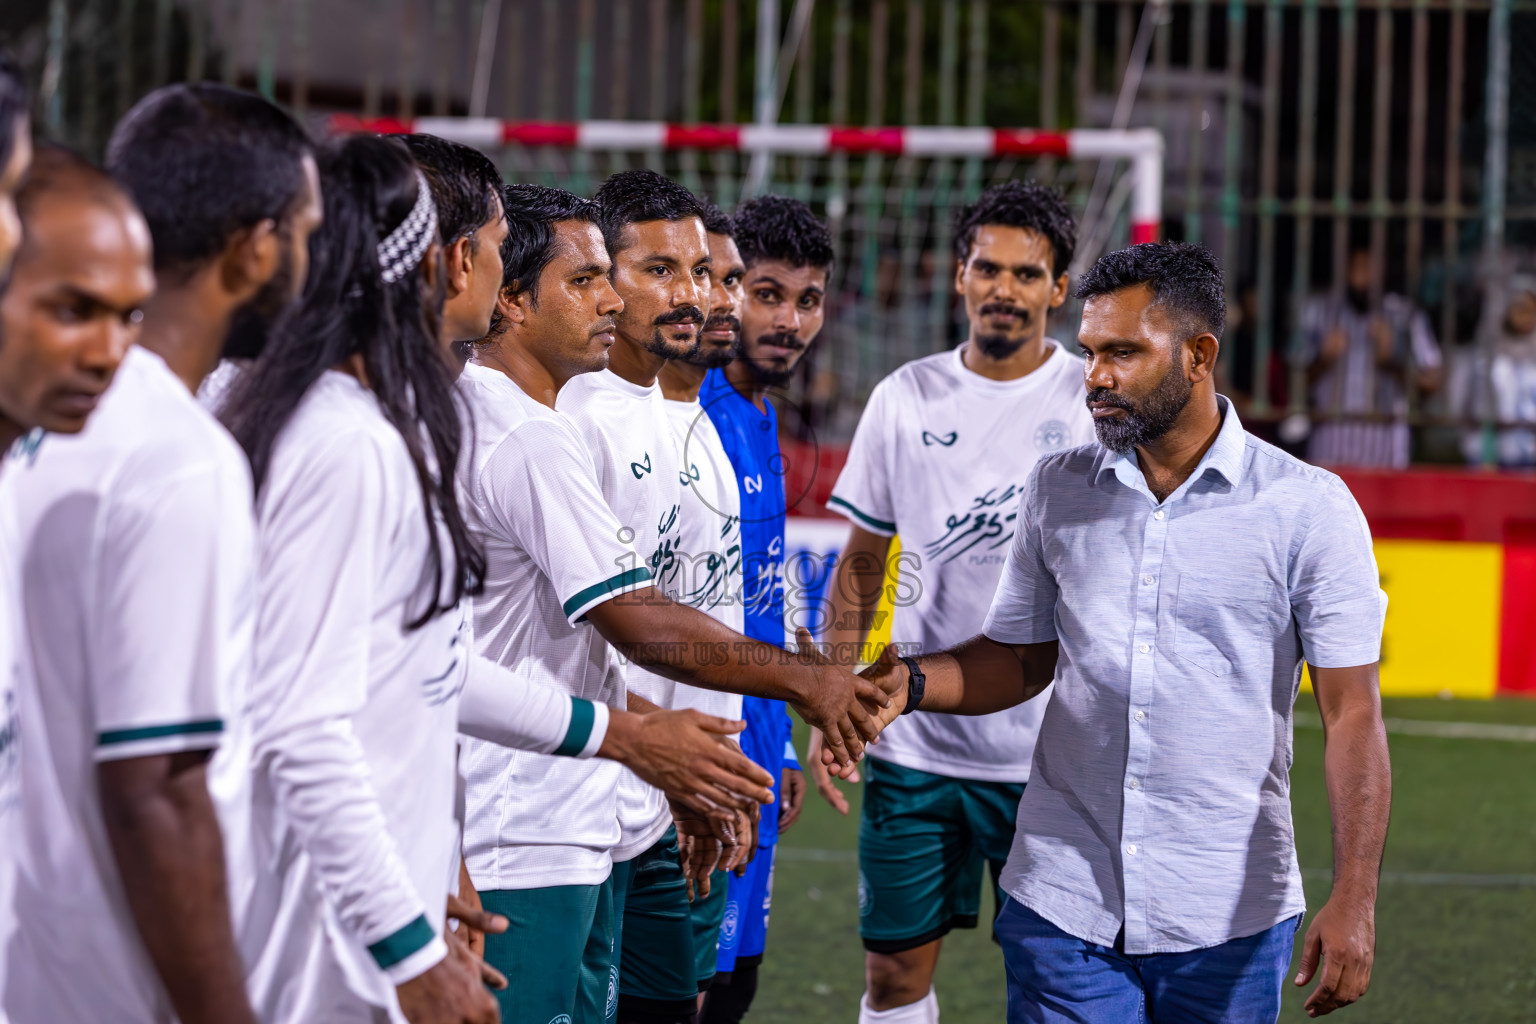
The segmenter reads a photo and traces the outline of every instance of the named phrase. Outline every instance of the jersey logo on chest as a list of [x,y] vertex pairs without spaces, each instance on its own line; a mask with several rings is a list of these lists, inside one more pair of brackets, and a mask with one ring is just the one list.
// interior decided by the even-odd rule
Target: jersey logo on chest
[[701,475],[700,471],[695,463],[690,463],[688,469],[679,471],[680,482],[682,486],[686,487],[701,480]]
[[630,467],[632,472],[637,480],[642,479],[643,476],[652,472],[652,464],[648,452],[643,455],[643,462],[631,462]]
[[921,432],[924,446],[940,445],[946,447],[952,446],[956,442],[958,435],[955,430],[943,435],[939,435],[925,430]]
[[1066,423],[1060,420],[1053,419],[1041,423],[1037,428],[1034,434],[1034,442],[1038,450],[1043,453],[1059,450],[1066,447],[1068,440],[1069,429]]
[[754,476],[747,476],[743,477],[743,486],[746,493],[749,494],[761,493],[763,489],[762,475],[758,474]]

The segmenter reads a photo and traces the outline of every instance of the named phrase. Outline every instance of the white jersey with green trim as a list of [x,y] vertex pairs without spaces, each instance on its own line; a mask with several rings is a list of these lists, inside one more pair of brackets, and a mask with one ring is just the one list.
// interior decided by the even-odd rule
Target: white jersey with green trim
[[[347,994],[325,992],[341,976],[352,1001],[398,1013],[393,986],[427,969],[447,952],[440,935],[444,903],[457,867],[457,704],[471,652],[468,616],[457,609],[409,629],[433,597],[426,562],[430,541],[416,472],[403,440],[358,379],[328,370],[308,390],[273,446],[269,470],[257,502],[260,590],[253,703],[256,743],[256,844],[259,880],[250,929],[253,1002],[261,1019],[297,1023],[338,1007]],[[453,550],[445,534],[439,538],[444,578],[451,573]]]
[[[1049,354],[1041,366],[1022,378],[997,382],[966,368],[960,347],[906,363],[877,385],[860,419],[845,467],[827,505],[869,533],[900,536],[901,552],[891,638],[908,649],[927,652],[949,648],[981,632],[1012,536],[1021,487],[1041,456],[1094,441],[1093,421],[1086,405],[1082,362],[1052,339],[1046,339]],[[870,756],[948,777],[1021,783],[1029,778],[1035,740],[1049,693],[1011,709],[980,718],[918,712],[891,724]]]
[[[569,417],[592,456],[602,494],[630,537],[643,564],[649,567],[659,590],[677,600],[682,580],[679,550],[682,488],[680,484],[681,454],[659,385],[637,386],[607,369],[574,377],[560,390],[556,406]],[[612,854],[615,863],[630,860],[656,843],[672,821],[664,795],[626,769],[621,776],[618,797],[618,818],[622,835]],[[628,668],[628,689],[662,708],[673,708],[677,683],[630,664]]]
[[[626,673],[620,657],[585,617],[591,608],[619,595],[651,586],[651,574],[601,493],[592,459],[568,417],[537,402],[502,372],[471,363],[457,385],[473,425],[459,477],[467,521],[487,551],[485,591],[473,601],[479,653],[506,666],[519,666],[536,680],[613,708],[625,708]],[[610,851],[620,840],[615,796],[622,767],[611,761],[581,761],[513,751],[476,740],[465,740],[462,761],[467,781],[464,856],[477,889],[494,890],[600,884],[611,872]]]
[[255,827],[251,839],[259,864],[247,946],[253,1001],[261,1020],[288,1024],[380,1013],[403,1024],[394,989],[435,965],[448,952],[441,934],[447,893],[456,887],[460,845],[458,731],[533,750],[591,757],[606,727],[607,713],[554,688],[542,687],[475,654],[468,602],[424,619],[436,585],[439,604],[448,598],[455,553],[445,527],[435,525],[441,569],[435,575],[428,555],[432,541],[415,468],[403,439],[358,379],[330,370],[312,385],[277,439],[258,503],[260,590],[252,713],[256,740]]
[[[664,401],[681,456],[679,479],[682,485],[677,600],[705,612],[738,634],[744,633],[743,579],[739,491],[736,477],[718,433],[698,399],[691,402],[668,400]],[[742,718],[742,696],[677,683],[671,707],[687,707],[729,719]],[[740,651],[719,652],[734,663]]]
[[[241,710],[249,681],[254,607],[254,538],[249,471],[239,448],[158,356],[135,346],[83,432],[74,436],[32,434],[13,449],[0,481],[14,507],[14,536],[23,592],[22,659],[18,702],[23,824],[14,899],[17,928],[7,952],[5,1003],[14,1020],[171,1022],[175,1016],[136,929],[104,825],[96,781],[98,763],[217,747],[208,778],[225,834],[232,894],[246,891],[249,875],[239,862],[249,814],[249,745]],[[233,900],[238,923],[244,900]]]

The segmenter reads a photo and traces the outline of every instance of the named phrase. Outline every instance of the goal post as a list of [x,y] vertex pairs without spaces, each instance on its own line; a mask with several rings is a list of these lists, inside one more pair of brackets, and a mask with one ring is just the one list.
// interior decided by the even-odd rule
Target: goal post
[[1081,129],[1058,132],[1033,129],[941,126],[874,127],[792,124],[757,125],[681,124],[653,121],[529,122],[467,117],[365,118],[337,115],[329,121],[334,131],[368,131],[386,134],[422,132],[490,151],[511,145],[596,151],[729,151],[796,156],[883,154],[889,156],[966,158],[1055,157],[1073,160],[1123,159],[1129,162],[1134,179],[1130,207],[1131,241],[1157,241],[1162,221],[1163,138],[1156,129]]

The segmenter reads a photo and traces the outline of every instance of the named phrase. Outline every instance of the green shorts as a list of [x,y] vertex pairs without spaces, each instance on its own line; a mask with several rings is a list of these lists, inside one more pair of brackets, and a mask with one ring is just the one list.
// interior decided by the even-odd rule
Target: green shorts
[[[713,913],[714,931],[707,934],[688,900],[686,880],[679,860],[677,833],[673,826],[650,848],[632,860],[615,867],[616,907],[620,907],[620,992],[627,1003],[650,1004],[658,1010],[695,1004],[706,963],[709,977],[713,976],[719,925],[724,909],[723,899]],[[707,956],[696,947],[707,944]]]
[[597,1022],[617,1016],[617,976],[615,963],[614,891],[612,878],[597,886],[576,885],[520,890],[481,891],[479,895],[485,910],[506,916],[511,924],[503,935],[486,935],[485,960],[506,975],[509,986],[496,994],[503,1024],[551,1024],[556,1021]]
[[716,974],[720,932],[728,903],[729,873],[717,870],[711,875],[709,896],[695,899],[691,908],[694,931],[694,951],[697,969],[696,978],[699,992],[706,990]]
[[870,758],[865,761],[866,786],[863,797],[859,837],[859,884],[860,932],[866,950],[879,953],[897,953],[930,943],[957,927],[974,928],[980,915],[982,866],[989,865],[995,899],[994,914],[1005,903],[997,882],[1012,845],[1019,801],[1025,784],[955,779]]

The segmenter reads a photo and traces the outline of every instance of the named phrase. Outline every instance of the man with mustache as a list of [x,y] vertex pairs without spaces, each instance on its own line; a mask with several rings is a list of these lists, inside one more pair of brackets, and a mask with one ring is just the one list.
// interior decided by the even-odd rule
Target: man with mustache
[[[708,370],[728,364],[738,352],[744,269],[729,216],[712,203],[704,203],[702,211],[710,258],[708,315],[689,354],[666,362],[657,376],[681,455],[682,512],[679,539],[682,578],[679,600],[709,614],[735,633],[743,633],[740,503],[735,476],[722,443],[698,396]],[[722,858],[718,840],[708,837],[685,837],[684,859],[703,869],[719,861],[718,868],[701,879],[691,909],[695,940],[698,991],[703,994],[715,975],[720,927],[726,910],[728,869],[743,869],[754,852],[751,839],[761,812],[756,807],[740,816],[735,830],[740,842]],[[731,701],[730,718],[741,717],[742,698]]]
[[1009,1023],[1085,1024],[1133,1020],[1275,1022],[1305,902],[1292,829],[1289,788],[1293,707],[1305,661],[1324,723],[1335,854],[1333,892],[1307,929],[1296,985],[1321,979],[1305,1004],[1309,1016],[1325,1015],[1366,992],[1374,953],[1374,908],[1392,784],[1376,674],[1385,604],[1365,519],[1343,481],[1246,433],[1229,401],[1215,392],[1214,373],[1225,312],[1221,271],[1208,250],[1184,243],[1141,244],[1103,257],[1079,283],[1087,389],[1099,443],[1048,454],[1026,481],[1002,578],[980,634],[941,652],[905,659],[886,652],[868,674],[906,684],[905,710],[984,716],[1037,698],[1054,682],[1001,884],[1008,897],[995,925],[1008,973]]
[[[677,795],[730,809],[740,805],[738,794],[766,800],[768,779],[731,745],[717,742],[741,725],[692,710],[639,715],[624,711],[626,679],[619,646],[608,641],[614,622],[643,613],[645,606],[620,602],[626,594],[652,590],[651,574],[632,571],[638,556],[601,492],[593,460],[567,418],[553,407],[570,379],[606,367],[620,301],[607,277],[610,265],[592,202],[544,185],[513,185],[501,190],[509,232],[501,250],[505,276],[491,333],[477,342],[457,386],[475,427],[460,473],[470,527],[486,545],[488,578],[476,604],[476,643],[482,654],[526,673],[536,682],[593,702],[592,736],[598,757],[618,760]],[[609,1008],[616,938],[610,849],[620,838],[615,799],[619,766],[506,749],[497,743],[465,740],[466,860],[484,905],[509,920],[511,928],[485,937],[486,958],[510,979],[499,995],[503,1021],[545,1024],[552,1019],[601,1020]],[[642,635],[655,624],[647,623],[627,630]]]
[[[806,720],[831,731],[834,759],[849,767],[887,720],[892,705],[885,695],[854,675],[810,657],[778,656],[679,602],[685,578],[679,553],[683,463],[657,379],[664,362],[690,354],[705,318],[700,305],[708,301],[711,258],[699,203],[687,190],[652,171],[627,171],[610,177],[595,195],[612,264],[611,280],[625,306],[617,316],[609,368],[575,377],[561,390],[556,407],[570,417],[593,456],[604,496],[640,557],[640,565],[627,567],[656,584],[592,610],[597,628],[636,663],[629,670],[630,710],[687,707],[717,713],[740,694],[791,701]],[[618,791],[619,844],[613,849],[616,913],[622,923],[619,1021],[652,1024],[692,1021],[696,1012],[699,965],[676,834],[708,834],[708,824],[668,805],[662,793],[626,772]]]
[[[307,239],[320,220],[319,185],[310,141],[296,122],[266,100],[215,84],[166,86],[141,100],[119,123],[107,148],[108,170],[141,210],[152,238],[157,290],[144,305],[140,343],[130,348],[85,430],[75,437],[48,436],[9,467],[22,548],[30,690],[36,700],[22,720],[26,786],[40,797],[23,803],[29,841],[16,895],[18,934],[9,952],[6,1006],[20,1020],[252,1021],[232,921],[240,918],[250,771],[248,724],[242,718],[254,628],[255,551],[250,470],[233,440],[192,396],[229,344],[253,347],[266,324],[292,302],[307,273]],[[81,907],[91,907],[91,927],[79,927]],[[226,853],[237,877],[226,887]]]
[[[802,356],[818,335],[824,320],[827,283],[834,254],[829,232],[803,202],[771,194],[741,203],[734,218],[735,236],[745,268],[740,354],[726,366],[710,370],[701,389],[701,400],[722,441],[736,475],[740,499],[746,635],[765,643],[783,645],[787,634],[784,600],[785,493],[783,456],[779,449],[777,408]],[[731,877],[715,977],[700,1018],[709,1024],[734,1024],[744,1018],[755,996],[758,972],[765,951],[775,849],[779,832],[798,819],[806,786],[791,740],[792,723],[781,702],[747,698],[742,748],[777,780],[780,802],[763,807],[758,830],[758,848],[743,877]]]
[[[1032,182],[1009,181],[989,188],[955,220],[955,292],[962,297],[971,329],[961,346],[901,366],[873,390],[828,507],[851,520],[850,536],[836,567],[828,641],[848,663],[872,660],[863,649],[885,580],[893,535],[900,534],[903,570],[915,576],[917,598],[894,608],[891,638],[905,653],[946,649],[980,631],[1014,528],[1020,488],[1042,456],[1092,440],[1092,420],[1082,402],[1082,363],[1046,334],[1048,313],[1065,301],[1076,226],[1059,193]],[[895,722],[870,759],[860,825],[860,930],[866,952],[866,988],[859,1019],[867,1024],[930,1024],[939,1017],[932,982],[944,935],[954,927],[975,927],[980,917],[983,866],[989,867],[997,909],[1004,902],[995,882],[1007,857],[1044,707],[1045,698],[982,719],[924,715]],[[844,815],[849,805],[821,767],[814,740],[809,767],[820,792]]]

